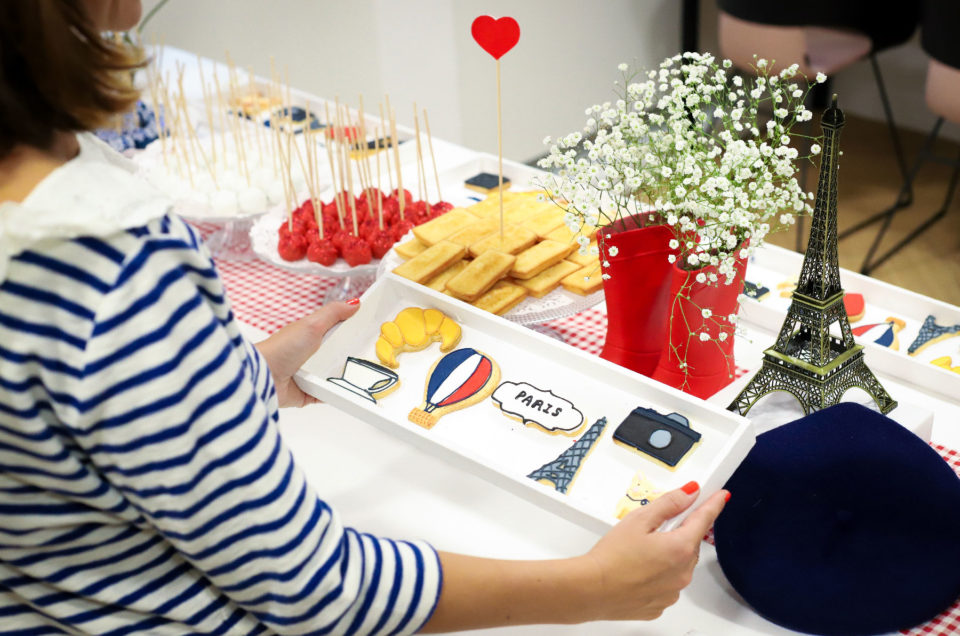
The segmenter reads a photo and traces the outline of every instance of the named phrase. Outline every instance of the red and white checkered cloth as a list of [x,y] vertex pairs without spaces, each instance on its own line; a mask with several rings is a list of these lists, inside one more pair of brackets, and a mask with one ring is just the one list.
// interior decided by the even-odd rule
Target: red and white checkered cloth
[[[306,315],[322,305],[325,294],[337,283],[335,279],[289,272],[258,260],[248,261],[217,261],[219,271],[230,296],[234,313],[239,320],[270,333]],[[606,308],[602,305],[570,317],[553,321],[545,325],[561,334],[567,343],[593,354],[599,354],[603,344],[607,323]],[[960,598],[957,603],[927,624],[901,633],[911,636],[950,636],[960,633]],[[958,451],[934,444],[934,448],[949,462],[956,472],[960,475],[960,455]],[[748,371],[737,367],[737,378]],[[712,533],[705,538],[712,543]]]

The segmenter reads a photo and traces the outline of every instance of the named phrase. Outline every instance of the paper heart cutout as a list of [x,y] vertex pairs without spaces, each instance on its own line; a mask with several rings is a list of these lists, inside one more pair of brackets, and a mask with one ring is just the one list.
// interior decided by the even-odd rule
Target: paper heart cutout
[[471,30],[473,37],[478,44],[493,57],[498,60],[516,45],[520,36],[520,27],[513,17],[503,17],[495,19],[487,15],[477,17],[473,22]]

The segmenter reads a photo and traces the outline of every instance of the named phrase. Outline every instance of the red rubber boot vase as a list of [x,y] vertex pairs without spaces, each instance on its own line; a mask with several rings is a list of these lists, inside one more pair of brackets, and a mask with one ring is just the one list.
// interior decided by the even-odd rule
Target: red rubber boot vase
[[[710,266],[694,271],[686,271],[674,266],[670,293],[671,308],[668,320],[669,345],[665,347],[652,378],[681,390],[702,399],[706,399],[731,382],[735,372],[734,347],[734,327],[728,319],[728,315],[737,313],[739,309],[738,297],[742,289],[746,266],[746,259],[737,259],[735,279],[727,286],[722,275],[716,284],[697,283],[696,276],[701,272],[708,276],[716,272],[716,267]],[[706,341],[700,340],[700,333],[705,330],[710,338]],[[709,317],[704,316],[704,309],[710,310]]]
[[635,216],[603,229],[601,260],[610,264],[602,270],[611,277],[603,281],[607,309],[608,323],[605,344],[599,356],[605,359],[649,377],[657,365],[666,339],[672,264],[668,260],[668,256],[675,251],[669,248],[669,241],[675,236],[669,227],[661,225],[636,228]]

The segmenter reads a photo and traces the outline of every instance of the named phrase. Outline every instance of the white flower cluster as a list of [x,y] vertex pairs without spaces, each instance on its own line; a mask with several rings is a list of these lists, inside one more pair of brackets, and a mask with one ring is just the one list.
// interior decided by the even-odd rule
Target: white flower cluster
[[[541,183],[551,198],[565,207],[567,225],[577,231],[581,226],[612,222],[644,210],[652,210],[675,231],[675,240],[670,246],[679,251],[678,265],[690,270],[711,267],[702,280],[711,284],[730,283],[735,276],[735,260],[751,255],[773,228],[793,223],[795,214],[810,213],[812,195],[804,192],[796,181],[796,162],[805,160],[790,143],[799,136],[793,126],[813,117],[803,104],[811,85],[798,72],[797,64],[771,75],[772,63],[758,58],[755,77],[728,76],[729,60],[718,63],[711,54],[686,53],[666,59],[659,68],[640,75],[628,75],[629,67],[621,63],[624,78],[619,99],[587,108],[585,129],[552,141],[549,154],[539,164],[554,173]],[[821,147],[812,145],[810,154],[817,154]],[[763,122],[765,111],[773,115]]]

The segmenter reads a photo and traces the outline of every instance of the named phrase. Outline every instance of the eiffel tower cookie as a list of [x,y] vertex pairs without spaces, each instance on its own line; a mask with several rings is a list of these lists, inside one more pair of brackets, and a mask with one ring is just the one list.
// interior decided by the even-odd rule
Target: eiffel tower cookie
[[954,337],[960,336],[960,324],[949,326],[940,326],[933,315],[928,315],[925,320],[917,336],[908,349],[909,356],[916,356],[928,347],[938,342]]
[[554,488],[562,494],[566,494],[572,486],[580,469],[602,435],[607,423],[607,419],[603,417],[598,420],[572,445],[554,460],[545,464],[528,475],[529,478]]

